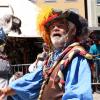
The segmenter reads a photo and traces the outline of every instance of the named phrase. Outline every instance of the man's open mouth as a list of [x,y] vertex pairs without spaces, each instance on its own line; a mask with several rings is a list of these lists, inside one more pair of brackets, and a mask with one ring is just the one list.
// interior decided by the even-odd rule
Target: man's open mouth
[[61,37],[61,34],[57,33],[53,34],[54,38],[56,36]]

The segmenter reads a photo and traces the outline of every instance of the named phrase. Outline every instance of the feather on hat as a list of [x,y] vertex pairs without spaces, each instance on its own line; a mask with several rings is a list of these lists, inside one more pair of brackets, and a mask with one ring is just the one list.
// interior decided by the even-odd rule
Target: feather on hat
[[86,19],[72,11],[68,10],[63,12],[64,11],[53,9],[52,7],[48,6],[44,6],[41,10],[37,18],[37,27],[41,36],[42,36],[45,42],[50,45],[50,41],[49,30],[49,26],[51,25],[52,21],[62,18],[64,18],[69,21],[73,23],[74,25],[75,23],[76,29],[76,34],[77,36],[82,35],[84,35],[85,32],[85,36],[88,32],[88,24]]

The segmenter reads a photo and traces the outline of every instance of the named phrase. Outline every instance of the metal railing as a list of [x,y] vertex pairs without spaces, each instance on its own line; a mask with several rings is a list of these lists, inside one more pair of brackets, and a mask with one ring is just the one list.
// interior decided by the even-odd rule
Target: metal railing
[[[97,67],[99,67],[100,68],[100,58],[95,58],[94,61],[95,68],[93,73],[94,75],[94,76],[93,80],[91,84],[96,87],[97,90],[98,86],[100,86],[100,71],[98,75],[98,71]],[[11,65],[12,73],[13,74],[17,72],[23,72],[23,74],[25,74],[29,72],[28,69],[31,64],[14,64],[16,65]],[[96,60],[97,61],[99,62],[99,65],[96,64]],[[99,75],[98,77],[96,76]]]
[[[20,71],[23,72],[25,74],[29,72],[28,69],[31,64],[15,64],[15,65],[11,65],[11,71],[14,74],[16,72]],[[96,58],[94,59],[94,65],[95,65],[94,73],[93,73],[95,77],[94,77],[94,80],[92,84],[96,84],[97,83],[98,84],[99,81],[100,81],[100,71],[98,75],[98,66],[100,68],[100,58]],[[96,61],[98,61],[99,62],[99,65],[96,64]],[[99,75],[98,77],[96,76]],[[99,77],[99,78],[98,78]]]
[[95,80],[97,83],[100,82],[100,58],[95,58],[94,61],[94,70]]
[[94,75],[92,84],[93,88],[93,91],[96,92],[100,93],[100,58],[96,58],[96,56],[93,60],[94,62],[94,68],[93,75]]
[[23,72],[23,74],[25,74],[29,72],[28,69],[31,64],[14,64],[16,65],[11,65],[11,73],[13,74],[17,72]]

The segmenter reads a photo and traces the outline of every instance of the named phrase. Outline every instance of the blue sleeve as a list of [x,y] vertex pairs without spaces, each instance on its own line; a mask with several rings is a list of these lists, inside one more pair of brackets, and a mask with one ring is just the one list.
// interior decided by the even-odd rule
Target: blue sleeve
[[94,52],[92,51],[95,51],[91,48],[90,47],[89,53],[94,54]]
[[90,48],[89,53],[94,54],[95,56],[96,52],[96,46],[94,45],[93,44]]
[[[20,78],[9,84],[10,87],[15,90],[16,94],[14,98],[16,98],[13,100],[37,100],[37,98],[39,93],[40,87],[41,89],[42,79],[42,68],[37,68],[34,72],[30,73],[27,74]],[[21,99],[16,99],[19,98]]]
[[91,83],[91,73],[89,65],[86,59],[80,56],[79,57],[75,57],[72,61],[68,68],[68,70],[65,80],[66,78],[65,85],[65,93],[63,95],[62,100],[93,100],[92,94]]

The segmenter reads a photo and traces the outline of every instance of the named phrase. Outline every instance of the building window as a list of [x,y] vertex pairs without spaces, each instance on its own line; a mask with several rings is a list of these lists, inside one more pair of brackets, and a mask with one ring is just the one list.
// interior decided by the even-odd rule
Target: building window
[[100,4],[100,0],[97,0],[97,4]]
[[100,28],[100,15],[98,18],[98,25]]
[[58,0],[45,0],[45,2],[56,2]]

